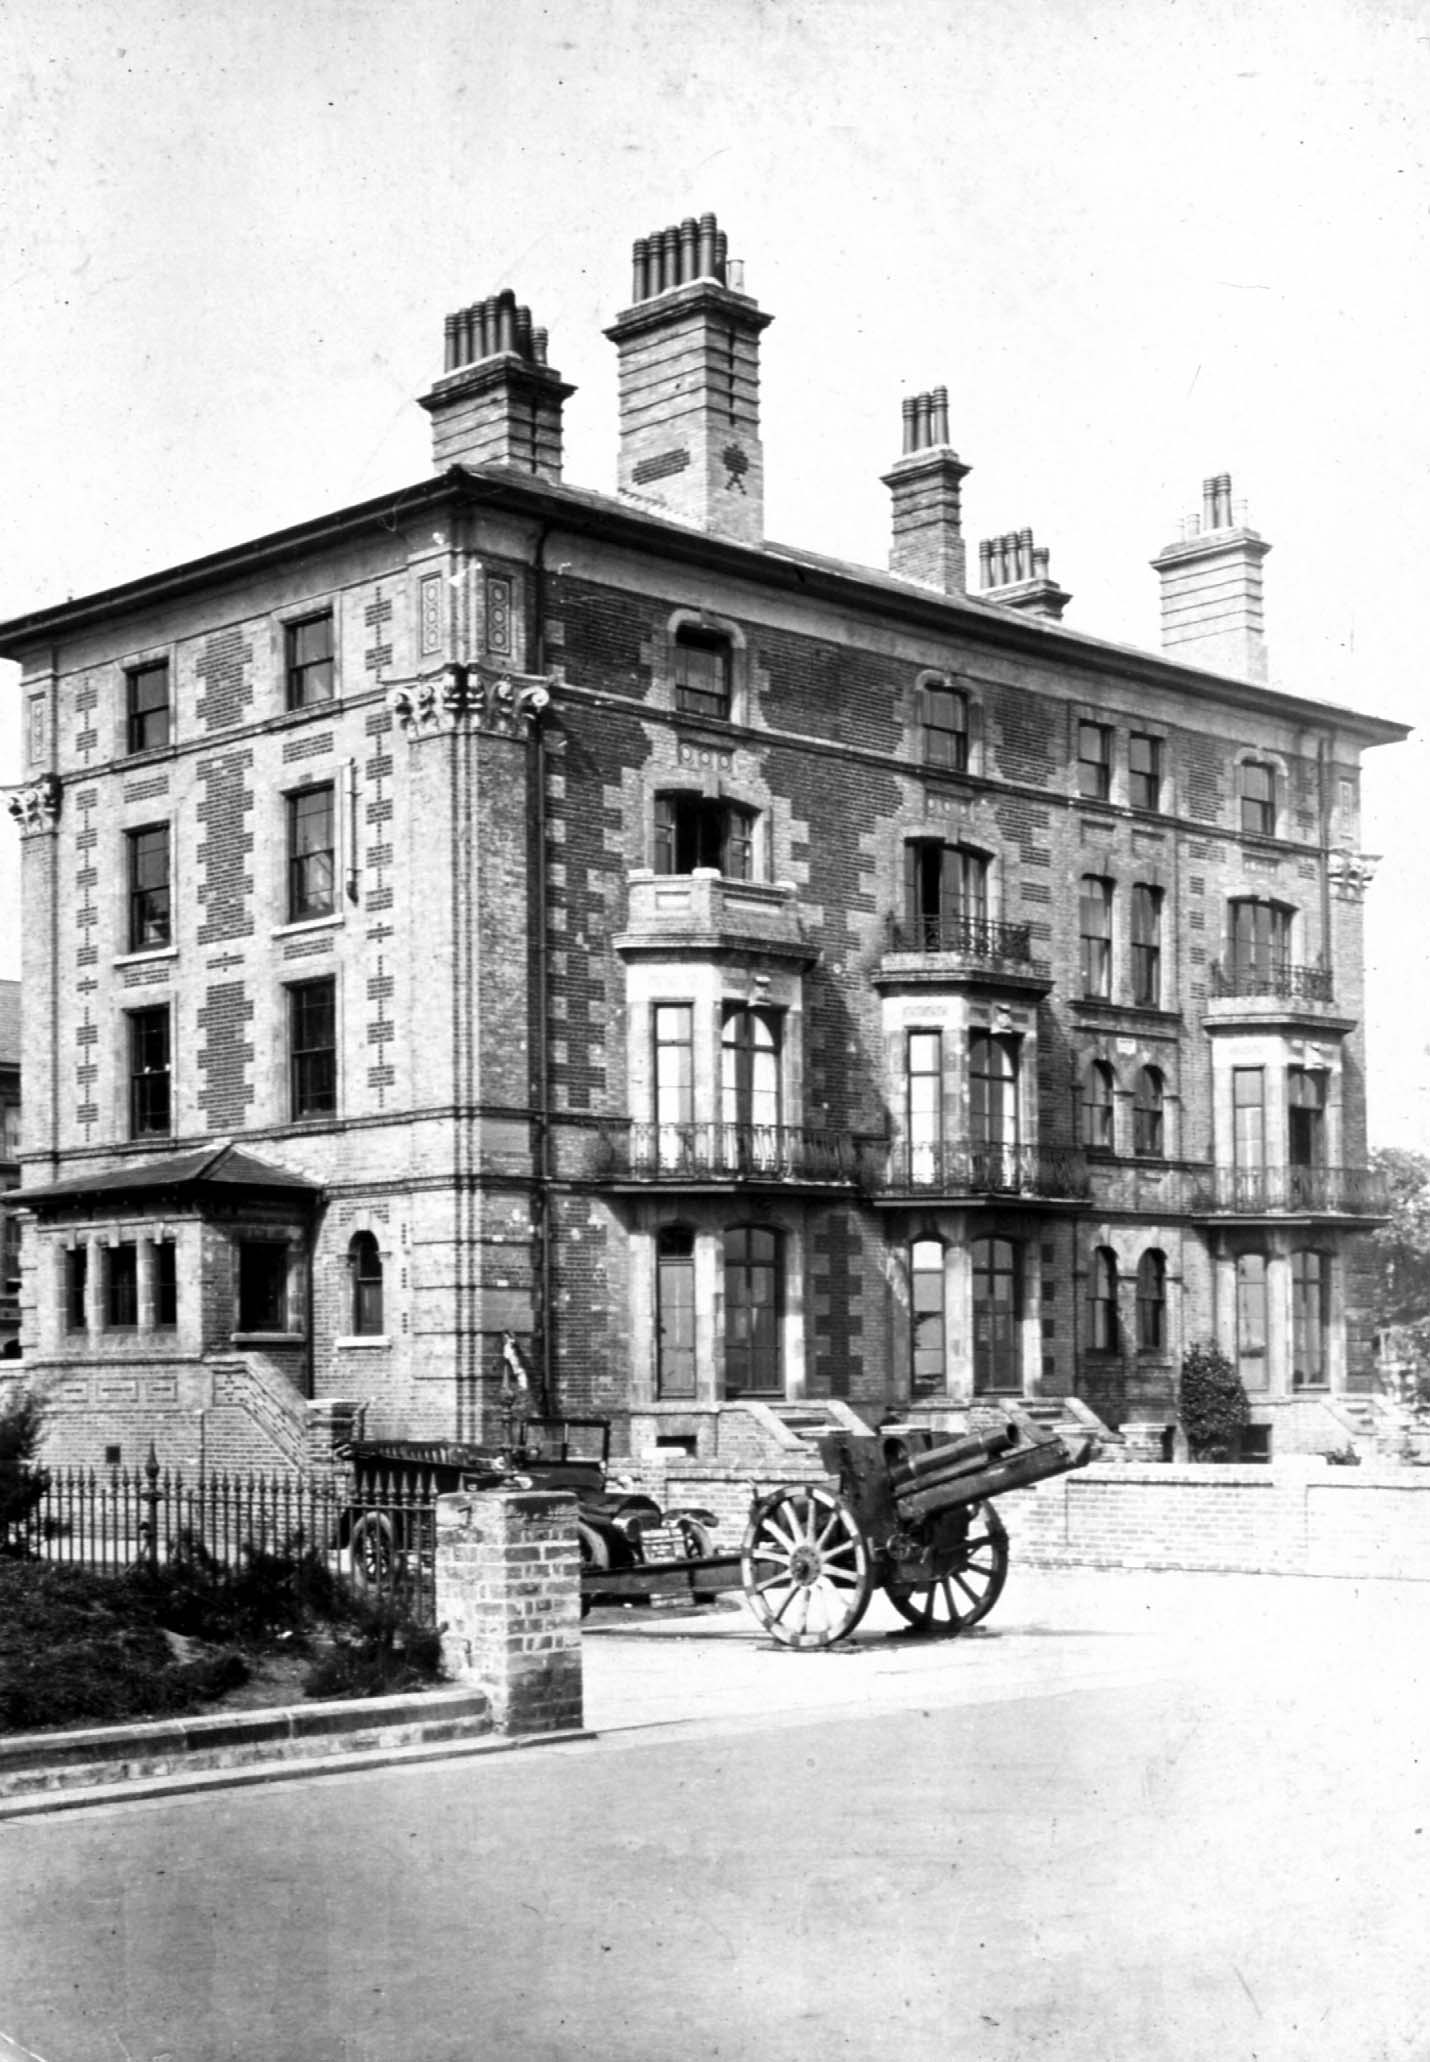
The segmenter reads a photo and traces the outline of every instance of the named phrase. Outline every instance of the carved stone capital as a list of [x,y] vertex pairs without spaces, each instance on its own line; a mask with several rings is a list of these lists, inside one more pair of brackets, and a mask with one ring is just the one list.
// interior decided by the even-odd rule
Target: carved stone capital
[[1328,875],[1332,891],[1342,901],[1360,903],[1373,879],[1379,863],[1379,856],[1344,850],[1334,850],[1328,856]]
[[525,737],[552,699],[546,683],[536,678],[487,673],[478,667],[448,664],[438,676],[390,689],[386,702],[410,740],[469,724],[477,730],[500,736]]
[[62,798],[62,786],[55,774],[45,773],[30,783],[11,792],[8,803],[9,812],[18,824],[22,835],[56,830],[59,818]]

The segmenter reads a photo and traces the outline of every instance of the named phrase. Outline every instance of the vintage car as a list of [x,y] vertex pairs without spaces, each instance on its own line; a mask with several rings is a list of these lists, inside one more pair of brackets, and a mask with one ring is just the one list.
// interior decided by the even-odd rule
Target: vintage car
[[[577,1498],[583,1613],[599,1595],[641,1596],[672,1587],[669,1576],[687,1570],[694,1595],[731,1585],[739,1556],[715,1556],[712,1534],[717,1520],[709,1510],[693,1507],[665,1511],[610,1469],[610,1422],[598,1417],[524,1420],[509,1448],[406,1440],[354,1441],[345,1451],[352,1473],[351,1491],[340,1518],[338,1545],[346,1553],[354,1580],[374,1587],[431,1566],[437,1496],[457,1490],[510,1487],[570,1491]],[[699,1565],[713,1561],[730,1580],[694,1581]],[[645,1582],[637,1571],[650,1568],[653,1575]]]

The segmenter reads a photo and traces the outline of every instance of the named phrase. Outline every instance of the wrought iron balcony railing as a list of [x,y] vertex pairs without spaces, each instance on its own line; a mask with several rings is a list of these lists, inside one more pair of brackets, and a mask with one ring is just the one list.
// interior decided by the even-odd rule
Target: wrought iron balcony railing
[[1334,997],[1331,971],[1322,967],[1296,964],[1286,961],[1257,964],[1229,961],[1213,964],[1210,970],[1210,993],[1217,999],[1267,997],[1332,1004]]
[[850,1134],[785,1126],[746,1125],[720,1122],[672,1124],[637,1122],[603,1129],[598,1142],[597,1174],[605,1178],[680,1185],[705,1182],[854,1184],[859,1172],[859,1149]]
[[1192,1215],[1261,1216],[1273,1214],[1310,1215],[1381,1216],[1388,1211],[1389,1199],[1385,1176],[1368,1168],[1324,1168],[1292,1167],[1252,1170],[1220,1166],[1192,1179],[1190,1205]]
[[903,1143],[882,1149],[882,1161],[869,1185],[887,1193],[953,1197],[993,1196],[1055,1201],[1082,1200],[1090,1194],[1089,1170],[1084,1156],[1075,1150],[1027,1145],[996,1145],[967,1141],[945,1142],[935,1145]]
[[987,963],[1021,965],[1031,965],[1031,931],[1029,923],[1012,924],[961,915],[945,915],[890,921],[891,950],[914,953],[952,953]]

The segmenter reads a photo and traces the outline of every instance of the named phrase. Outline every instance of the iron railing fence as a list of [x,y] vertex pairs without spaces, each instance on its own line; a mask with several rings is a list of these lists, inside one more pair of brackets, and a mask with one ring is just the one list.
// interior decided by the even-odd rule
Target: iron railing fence
[[1031,964],[1031,926],[1026,923],[1008,923],[962,914],[947,914],[890,920],[889,932],[892,951],[922,953],[953,953],[985,963],[1023,965]]
[[996,1145],[964,1140],[924,1144],[906,1142],[884,1149],[880,1174],[872,1185],[887,1193],[917,1193],[946,1196],[993,1196],[1054,1201],[1085,1199],[1090,1193],[1089,1171],[1084,1155],[1076,1150],[1032,1145]]
[[1190,1209],[1193,1215],[1331,1214],[1353,1216],[1381,1216],[1389,1211],[1389,1194],[1384,1175],[1368,1167],[1288,1167],[1246,1170],[1222,1165],[1192,1179]]
[[633,1121],[626,1125],[604,1127],[598,1142],[598,1173],[610,1177],[652,1182],[685,1181],[731,1181],[751,1184],[802,1182],[836,1185],[852,1185],[860,1176],[861,1154],[858,1142],[848,1134],[790,1126],[717,1122],[668,1124]]
[[152,1453],[144,1469],[53,1467],[41,1497],[17,1529],[15,1543],[23,1551],[53,1562],[116,1573],[133,1567],[159,1569],[191,1554],[237,1572],[251,1554],[292,1555],[298,1586],[311,1579],[313,1561],[353,1578],[360,1587],[400,1602],[417,1618],[431,1623],[435,1616],[435,1485],[432,1469],[389,1467],[348,1475],[248,1474],[160,1468]]
[[1210,987],[1213,998],[1251,998],[1264,997],[1331,1003],[1335,1000],[1331,971],[1323,967],[1280,960],[1259,963],[1228,960],[1210,966]]

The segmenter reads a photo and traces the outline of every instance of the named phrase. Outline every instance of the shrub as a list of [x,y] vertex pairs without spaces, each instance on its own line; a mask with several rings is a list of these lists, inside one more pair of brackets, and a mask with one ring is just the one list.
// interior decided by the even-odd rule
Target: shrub
[[362,1697],[395,1693],[437,1680],[441,1674],[441,1631],[415,1621],[400,1600],[386,1597],[368,1600],[352,1592],[348,1629],[331,1652],[316,1663],[304,1684],[304,1694],[310,1698]]
[[43,1412],[40,1403],[30,1392],[20,1389],[0,1407],[0,1550],[24,1551],[18,1535],[27,1518],[44,1494],[49,1482],[48,1472],[37,1465],[35,1458],[43,1425]]
[[1243,1427],[1249,1422],[1250,1412],[1245,1389],[1231,1361],[1214,1341],[1193,1344],[1183,1356],[1179,1394],[1179,1416],[1193,1460],[1225,1462],[1235,1457]]
[[146,1607],[132,1582],[79,1569],[14,1558],[0,1562],[0,1731],[26,1730],[77,1723],[107,1724],[191,1709],[245,1680],[249,1669],[241,1656],[225,1651],[185,1661],[177,1658],[154,1609]]

